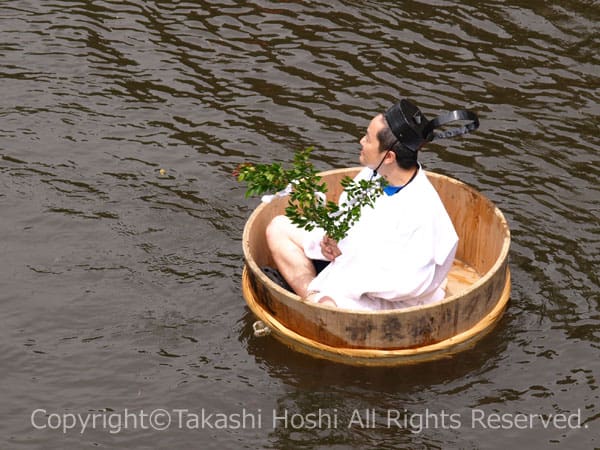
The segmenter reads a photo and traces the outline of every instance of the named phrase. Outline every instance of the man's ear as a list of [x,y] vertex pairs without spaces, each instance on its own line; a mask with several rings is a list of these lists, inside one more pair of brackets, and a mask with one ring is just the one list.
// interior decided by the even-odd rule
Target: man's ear
[[392,150],[388,150],[385,155],[384,160],[386,164],[395,163],[396,161],[396,155],[394,151]]

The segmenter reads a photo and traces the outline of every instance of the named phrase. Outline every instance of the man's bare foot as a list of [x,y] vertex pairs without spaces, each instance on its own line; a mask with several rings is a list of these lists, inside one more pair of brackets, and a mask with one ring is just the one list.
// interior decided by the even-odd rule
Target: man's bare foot
[[326,305],[336,307],[337,305],[334,300],[331,297],[325,296],[321,298],[318,303],[322,305]]

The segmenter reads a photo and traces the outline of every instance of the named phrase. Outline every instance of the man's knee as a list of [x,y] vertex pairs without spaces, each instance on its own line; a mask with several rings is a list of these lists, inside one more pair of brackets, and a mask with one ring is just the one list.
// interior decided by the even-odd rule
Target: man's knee
[[282,215],[280,215],[273,218],[266,228],[266,237],[269,244],[279,241],[288,237],[289,231],[289,227],[291,223],[287,217]]
[[267,244],[272,251],[275,249],[284,247],[288,244],[292,244],[297,247],[302,248],[304,239],[305,231],[293,224],[289,218],[283,215],[280,215],[273,218],[266,229]]

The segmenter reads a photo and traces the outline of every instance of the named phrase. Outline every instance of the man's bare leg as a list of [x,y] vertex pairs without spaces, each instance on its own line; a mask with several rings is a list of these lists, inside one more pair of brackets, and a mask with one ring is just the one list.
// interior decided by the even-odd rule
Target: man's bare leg
[[285,216],[276,216],[268,226],[266,232],[267,242],[272,255],[278,269],[287,282],[299,296],[306,298],[308,285],[316,276],[316,272],[312,261],[305,256],[302,241],[304,231],[298,228]]

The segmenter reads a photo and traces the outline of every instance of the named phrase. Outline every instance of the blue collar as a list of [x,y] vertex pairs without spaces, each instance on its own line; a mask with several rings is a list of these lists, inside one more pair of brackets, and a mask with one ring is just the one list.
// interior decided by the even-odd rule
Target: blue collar
[[389,196],[391,196],[399,192],[404,186],[398,186],[386,185],[383,189],[384,193]]
[[413,181],[417,174],[421,168],[419,164],[417,168],[417,169],[407,183],[401,186],[386,185],[383,189],[384,193],[389,196],[391,196],[397,193]]

